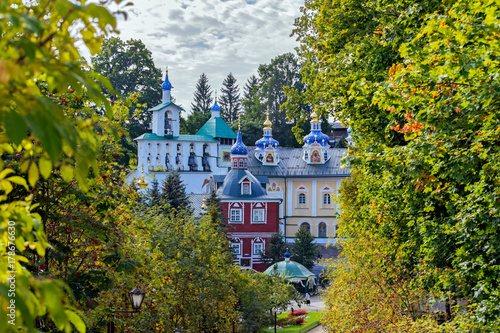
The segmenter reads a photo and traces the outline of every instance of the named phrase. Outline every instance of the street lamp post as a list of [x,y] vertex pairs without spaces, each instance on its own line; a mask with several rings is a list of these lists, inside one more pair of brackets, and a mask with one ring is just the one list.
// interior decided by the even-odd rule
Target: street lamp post
[[[132,310],[115,310],[112,312],[113,314],[118,313],[135,313],[140,312],[140,309],[142,304],[145,297],[145,292],[143,291],[138,287],[135,288],[135,289],[129,292],[129,298],[132,308]],[[107,332],[110,333],[115,333],[115,328],[113,320],[108,322],[108,327]]]

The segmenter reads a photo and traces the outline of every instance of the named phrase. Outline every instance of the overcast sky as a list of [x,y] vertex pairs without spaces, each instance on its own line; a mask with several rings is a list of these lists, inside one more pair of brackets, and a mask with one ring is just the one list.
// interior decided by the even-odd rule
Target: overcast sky
[[119,19],[118,27],[121,40],[140,39],[153,54],[155,65],[163,71],[168,64],[170,81],[174,87],[172,93],[178,103],[190,112],[190,107],[196,83],[202,73],[207,74],[212,90],[218,90],[218,96],[224,79],[231,71],[236,78],[242,95],[245,82],[252,74],[256,74],[259,64],[269,64],[275,56],[288,52],[295,52],[294,48],[298,45],[294,37],[290,37],[295,19],[300,16],[300,9],[305,0],[134,0],[134,6],[127,7],[128,20]]

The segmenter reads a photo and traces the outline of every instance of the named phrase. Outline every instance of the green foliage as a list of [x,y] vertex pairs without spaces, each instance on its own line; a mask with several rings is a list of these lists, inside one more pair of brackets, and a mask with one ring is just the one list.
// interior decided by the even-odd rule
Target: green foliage
[[168,173],[167,180],[166,178],[164,182],[161,189],[161,201],[162,205],[168,205],[172,209],[178,212],[182,211],[186,211],[186,212],[190,210],[190,202],[188,198],[185,190],[185,186],[180,178],[180,175],[177,171],[173,170]]
[[[1,215],[0,224],[0,238],[3,244],[0,248],[0,332],[37,331],[36,327],[42,321],[50,324],[49,329],[70,332],[74,330],[85,333],[85,325],[75,308],[71,292],[61,281],[29,274],[35,264],[32,258],[42,258],[47,254],[48,244],[43,222],[44,217],[37,213],[38,208],[32,195],[20,197],[19,193],[30,191],[35,195],[40,182],[51,177],[53,169],[60,170],[59,176],[68,182],[76,179],[80,188],[86,190],[89,186],[86,178],[91,167],[94,174],[98,174],[97,153],[100,149],[99,134],[94,131],[93,120],[65,114],[67,103],[63,98],[52,98],[60,92],[65,92],[71,87],[78,97],[87,94],[94,105],[103,105],[110,120],[113,113],[110,103],[100,91],[99,82],[110,89],[110,83],[98,75],[87,76],[80,66],[81,58],[75,44],[77,39],[83,42],[93,54],[99,51],[103,36],[114,31],[116,24],[115,19],[103,6],[75,1],[60,0],[32,2],[20,1],[0,1],[0,23],[2,37],[0,41],[0,109],[0,153],[2,157],[0,164],[1,189],[0,202]],[[15,319],[7,316],[7,305],[12,304],[10,300],[15,300]],[[11,275],[15,276],[14,290],[9,282]],[[102,129],[108,129],[107,125],[102,122]]]
[[284,239],[284,234],[280,231],[272,234],[269,241],[269,245],[262,257],[267,263],[272,264],[284,260],[284,255],[287,250],[288,245]]
[[236,132],[240,126],[241,132],[245,134],[242,137],[244,144],[248,146],[254,146],[256,141],[263,137],[263,121],[257,121],[249,116],[246,113],[241,115],[240,122],[236,122],[231,125],[231,129]]
[[[162,76],[160,69],[155,67],[151,51],[148,50],[142,41],[131,39],[127,41],[123,41],[117,37],[112,37],[104,40],[101,51],[92,57],[92,66],[93,70],[107,78],[118,95],[113,91],[103,89],[110,99],[125,98],[130,94],[138,93],[138,103],[142,105],[147,109],[154,107],[162,102],[161,90]],[[132,139],[146,132],[151,121],[151,112],[138,112],[135,107],[129,110],[129,116],[130,120],[127,124],[127,129]],[[130,148],[136,150],[136,145]],[[137,117],[134,115],[137,111]]]
[[181,133],[186,134],[196,134],[197,131],[209,120],[211,116],[210,112],[206,113],[198,112],[194,112],[190,114],[189,114],[186,120],[184,121],[181,117],[180,129]]
[[335,147],[333,148],[346,148],[348,147],[348,143],[347,143],[345,135],[343,135],[339,138],[338,142],[335,143]]
[[238,299],[239,309],[243,320],[238,326],[238,332],[260,332],[262,327],[269,326],[274,319],[272,312],[272,308],[275,311],[285,311],[292,299],[297,298],[297,293],[293,287],[285,281],[282,277],[260,273],[253,273],[249,271],[244,271],[239,273],[236,280],[236,291]]
[[236,79],[230,72],[224,80],[219,103],[221,108],[221,117],[229,124],[235,123],[238,119],[238,115],[240,114],[241,110],[241,104],[240,99],[239,88],[236,84]]
[[[172,332],[177,328],[187,331],[228,331],[232,324],[235,314],[236,298],[232,287],[238,268],[232,264],[232,257],[229,247],[229,242],[224,232],[213,226],[221,223],[218,218],[207,215],[196,221],[191,217],[164,210],[161,206],[137,210],[134,214],[134,221],[123,228],[125,240],[121,252],[125,257],[135,258],[140,265],[139,269],[132,271],[112,270],[114,287],[104,293],[91,315],[96,321],[103,316],[116,322],[117,330],[132,332]],[[117,314],[112,317],[108,316],[111,308],[120,309],[130,308],[125,294],[137,286],[146,291],[146,296],[140,314],[133,317]]]
[[[269,108],[273,131],[273,137],[280,142],[280,145],[286,147],[299,147],[299,143],[302,138],[300,135],[309,129],[309,124],[291,114],[287,117],[288,108],[290,104],[285,103],[288,98],[285,92],[288,87],[299,93],[304,91],[306,86],[301,81],[301,65],[296,57],[292,53],[287,53],[273,58],[270,64],[266,64],[260,65],[258,70],[259,78],[254,76],[250,77],[245,85],[242,101],[245,117],[254,124],[258,124],[259,128],[258,132],[244,132],[247,133],[255,133],[261,138],[262,126],[267,108]],[[294,112],[303,112],[309,114],[312,110],[309,104],[303,103],[299,105],[294,103]],[[292,130],[295,124],[300,129],[300,133],[294,137]],[[256,140],[247,140],[253,145]]]
[[206,114],[210,115],[211,111],[212,104],[212,99],[211,95],[212,95],[211,87],[208,83],[208,77],[204,72],[200,77],[196,85],[196,89],[194,93],[194,99],[191,105],[192,113],[195,114],[199,113]]
[[292,256],[295,261],[305,266],[306,268],[311,269],[320,252],[318,247],[315,243],[315,239],[313,235],[304,227],[300,227],[294,236],[295,240],[292,250]]
[[[419,286],[446,305],[448,327],[486,331],[498,331],[500,307],[498,266],[496,262],[500,249],[497,237],[500,205],[498,201],[498,138],[499,132],[497,75],[499,6],[496,1],[402,2],[336,0],[327,4],[321,1],[307,1],[301,18],[297,20],[295,33],[301,43],[300,54],[304,61],[303,78],[309,90],[293,98],[314,103],[324,113],[334,111],[336,117],[352,128],[355,146],[350,148],[347,163],[352,164],[359,178],[341,193],[356,200],[344,201],[339,227],[351,237],[344,246],[352,245],[369,235],[376,237],[375,249],[392,263],[395,273],[405,271],[408,275],[408,288],[418,294]],[[377,266],[365,268],[360,260],[352,262],[352,271],[344,270],[346,278],[355,279],[354,272],[377,272]],[[380,273],[386,291],[397,286],[389,271]],[[393,324],[421,328],[433,320],[414,316],[415,323]],[[464,304],[468,302],[467,315],[456,315],[450,306],[454,303]],[[363,307],[343,308],[345,319],[353,316]],[[372,320],[360,327],[367,331],[378,322]],[[366,250],[359,255],[366,256],[370,251]]]

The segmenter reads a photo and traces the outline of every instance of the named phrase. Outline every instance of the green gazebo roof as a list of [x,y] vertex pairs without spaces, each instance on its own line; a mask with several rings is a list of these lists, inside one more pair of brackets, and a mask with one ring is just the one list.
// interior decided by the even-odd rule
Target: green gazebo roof
[[285,261],[281,261],[272,265],[263,272],[267,274],[272,274],[277,273],[275,274],[281,275],[288,279],[307,279],[312,278],[317,276],[301,264],[290,260],[286,257]]
[[213,138],[221,138],[236,139],[237,135],[222,118],[218,117],[213,117],[206,122],[198,131],[195,135],[202,135],[209,136]]

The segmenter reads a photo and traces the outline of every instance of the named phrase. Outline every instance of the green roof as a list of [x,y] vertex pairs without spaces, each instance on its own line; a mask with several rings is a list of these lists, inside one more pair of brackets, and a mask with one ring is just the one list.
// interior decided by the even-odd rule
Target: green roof
[[170,102],[166,103],[163,103],[156,106],[148,110],[149,111],[157,111],[169,106],[170,105],[172,105],[183,111],[185,110],[183,108],[179,106],[174,103]]
[[195,135],[202,135],[209,136],[213,138],[223,138],[236,139],[237,135],[222,118],[218,117],[213,117],[206,122],[198,131]]
[[281,261],[272,265],[263,272],[267,274],[272,274],[277,273],[275,274],[281,275],[288,279],[307,279],[316,277],[316,275],[308,270],[308,269],[301,264],[294,261],[284,260],[286,261]]
[[171,137],[159,136],[153,133],[145,133],[140,136],[134,139],[135,140],[163,140],[186,141],[197,142],[195,141],[202,142],[218,142],[220,141],[216,140],[209,136],[195,134],[197,135],[186,135],[182,134],[178,136],[174,137]]

